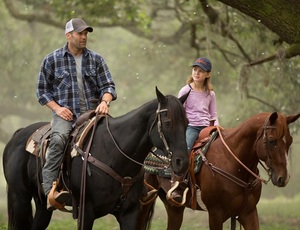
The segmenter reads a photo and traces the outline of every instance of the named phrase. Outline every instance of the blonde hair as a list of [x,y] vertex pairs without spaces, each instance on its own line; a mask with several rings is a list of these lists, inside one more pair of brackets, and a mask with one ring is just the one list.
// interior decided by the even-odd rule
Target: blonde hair
[[[210,77],[208,78],[206,78],[204,82],[204,87],[205,91],[210,92],[208,91],[213,91],[213,86],[210,81]],[[194,82],[192,75],[188,77],[186,81],[187,84],[189,84],[193,82]]]

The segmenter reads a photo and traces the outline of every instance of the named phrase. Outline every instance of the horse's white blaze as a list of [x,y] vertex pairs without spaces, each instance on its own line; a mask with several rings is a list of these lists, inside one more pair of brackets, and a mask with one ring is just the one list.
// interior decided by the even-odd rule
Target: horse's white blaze
[[285,152],[286,162],[287,177],[285,182],[285,186],[289,181],[290,177],[290,163],[288,155],[288,152]]
[[285,145],[286,143],[286,139],[285,135],[282,139],[284,143]]

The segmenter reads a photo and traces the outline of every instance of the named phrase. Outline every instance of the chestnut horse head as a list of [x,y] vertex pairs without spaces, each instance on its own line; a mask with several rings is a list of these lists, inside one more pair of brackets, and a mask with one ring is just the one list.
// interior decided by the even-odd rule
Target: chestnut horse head
[[289,152],[289,148],[292,143],[293,139],[289,131],[288,125],[298,119],[300,115],[294,116],[284,116],[275,112],[271,114],[260,114],[255,117],[254,120],[265,119],[263,125],[259,131],[256,143],[256,149],[257,155],[259,159],[265,162],[268,168],[269,174],[271,178],[272,183],[278,187],[282,187],[286,186],[288,182],[290,177],[289,170],[289,158],[288,156]]

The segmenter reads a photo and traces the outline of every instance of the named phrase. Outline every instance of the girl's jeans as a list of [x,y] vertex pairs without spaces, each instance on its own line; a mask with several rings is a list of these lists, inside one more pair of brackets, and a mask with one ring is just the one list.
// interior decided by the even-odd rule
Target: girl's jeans
[[200,132],[204,127],[205,129],[205,126],[188,126],[186,132],[186,139],[188,151],[189,154],[196,140],[197,139]]

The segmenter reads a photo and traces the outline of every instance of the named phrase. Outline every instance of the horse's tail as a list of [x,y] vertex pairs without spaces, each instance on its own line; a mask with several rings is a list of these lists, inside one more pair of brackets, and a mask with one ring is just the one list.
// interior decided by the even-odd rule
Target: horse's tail
[[[7,195],[7,204],[8,226],[8,230],[28,229],[31,225],[33,220],[32,213],[32,209],[31,202],[22,202],[25,195],[23,194],[19,195],[14,191],[11,188],[7,183],[6,191]],[[4,174],[7,174],[7,169],[8,171],[7,161],[9,157],[12,154],[10,149],[12,146],[11,139],[6,146],[3,153],[3,158]],[[13,133],[12,138],[18,134],[24,128],[20,128]],[[13,170],[10,167],[9,170]],[[25,220],[27,221],[22,221]]]
[[12,213],[14,213],[12,204],[11,200],[12,200],[11,194],[10,196],[9,193],[10,195],[8,186],[7,184],[7,206],[8,222],[8,229],[14,229],[14,217],[13,219],[14,214]]
[[[11,191],[11,190],[7,184],[7,204],[8,224],[8,230],[16,230],[27,229],[31,226],[33,221],[32,210],[31,202],[21,202],[22,199],[16,197],[15,193]],[[20,215],[20,210],[22,210],[21,214]]]
[[155,203],[157,202],[153,201],[155,202],[152,202],[148,210],[147,215],[146,215],[144,220],[145,220],[143,224],[142,229],[146,230],[150,230],[151,225],[153,216],[154,215],[154,211]]

